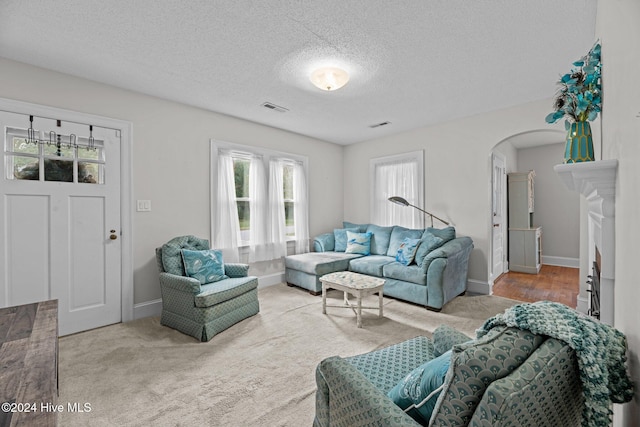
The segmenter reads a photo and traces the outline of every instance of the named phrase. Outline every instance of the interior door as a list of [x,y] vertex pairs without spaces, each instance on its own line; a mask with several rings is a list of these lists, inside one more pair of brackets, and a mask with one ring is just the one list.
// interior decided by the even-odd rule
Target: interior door
[[495,279],[506,271],[506,232],[505,228],[506,206],[505,200],[506,198],[506,175],[505,158],[498,153],[493,153],[492,158],[492,166],[493,170],[492,177],[492,279]]
[[59,331],[61,336],[121,321],[120,164],[120,134],[117,130],[36,117],[30,125],[29,115],[1,112],[0,123],[4,132],[4,157],[1,163],[0,216],[0,261],[2,268],[0,279],[0,308],[50,299],[59,299]]

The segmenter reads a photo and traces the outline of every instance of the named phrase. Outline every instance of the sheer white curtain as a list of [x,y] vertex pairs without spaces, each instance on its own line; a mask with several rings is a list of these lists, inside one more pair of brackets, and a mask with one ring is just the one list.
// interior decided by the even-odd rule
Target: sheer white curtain
[[215,222],[214,243],[213,247],[222,251],[225,262],[239,262],[238,244],[240,231],[237,207],[235,199],[235,187],[233,158],[229,152],[221,150],[218,153],[217,199],[216,220]]
[[269,207],[270,221],[268,221],[270,226],[270,238],[272,242],[271,255],[273,259],[286,256],[286,240],[285,217],[283,186],[283,170],[284,162],[279,159],[271,159],[269,163],[269,187],[268,191],[269,197]]
[[394,225],[399,225],[411,228],[424,228],[424,214],[415,208],[402,206],[389,202],[388,197],[399,196],[404,198],[411,204],[422,208],[422,171],[421,158],[413,154],[409,156],[396,156],[385,159],[374,159],[371,164],[373,181],[372,210],[371,219],[372,223],[385,226]]
[[257,262],[274,259],[271,253],[268,224],[269,216],[267,194],[266,175],[263,158],[260,156],[253,156],[250,161],[249,178],[250,218],[249,262]]
[[296,241],[295,242],[295,254],[309,252],[309,235],[308,212],[307,187],[306,180],[306,172],[302,163],[296,162],[294,166],[293,172],[294,182],[293,180],[294,200],[294,221]]

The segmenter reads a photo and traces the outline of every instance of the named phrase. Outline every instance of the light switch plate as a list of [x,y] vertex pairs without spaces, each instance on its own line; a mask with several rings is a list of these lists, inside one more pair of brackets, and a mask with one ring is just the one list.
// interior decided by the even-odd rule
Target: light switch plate
[[147,212],[151,211],[151,201],[149,200],[137,200],[137,211],[140,212]]

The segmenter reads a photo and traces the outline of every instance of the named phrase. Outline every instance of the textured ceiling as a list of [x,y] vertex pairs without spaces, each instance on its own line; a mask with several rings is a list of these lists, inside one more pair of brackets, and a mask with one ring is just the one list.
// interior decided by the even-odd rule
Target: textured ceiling
[[[354,143],[462,117],[551,97],[555,90],[555,80],[594,44],[596,0],[314,0],[252,0],[0,0],[0,56],[280,128],[340,144]],[[309,82],[310,70],[325,64],[338,65],[348,70],[352,78],[344,88],[334,92],[322,92]],[[266,101],[289,109],[280,113],[261,106]],[[387,121],[392,124],[375,128],[369,126]]]

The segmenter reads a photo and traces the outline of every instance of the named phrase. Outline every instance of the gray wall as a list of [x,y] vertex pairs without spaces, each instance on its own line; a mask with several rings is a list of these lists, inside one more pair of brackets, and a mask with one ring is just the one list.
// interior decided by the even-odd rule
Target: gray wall
[[[602,122],[603,148],[603,159],[618,159],[615,214],[616,225],[615,250],[616,257],[615,274],[615,311],[614,326],[626,335],[629,348],[628,363],[635,383],[640,385],[640,311],[637,306],[640,299],[640,287],[638,283],[638,261],[640,257],[640,247],[637,242],[640,235],[640,171],[640,88],[637,71],[640,67],[640,17],[640,3],[636,0],[598,0],[597,36],[602,42],[603,78],[603,90],[604,94]],[[637,389],[633,402],[623,405],[614,405],[614,426],[640,426],[640,397]]]
[[545,145],[517,150],[517,167],[519,172],[534,170],[536,174],[534,196],[535,200],[534,219],[534,226],[542,226],[543,233],[542,244],[543,264],[551,264],[578,267],[580,234],[580,194],[567,189],[553,169],[555,165],[562,163],[565,143],[561,143]]
[[[142,303],[159,299],[160,293],[153,250],[175,236],[191,234],[210,239],[210,138],[241,144],[260,146],[306,156],[309,160],[310,234],[319,234],[341,223],[343,214],[342,179],[342,147],[334,144],[238,119],[55,72],[0,58],[0,97],[40,104],[128,121],[133,123],[133,199],[147,199],[152,201],[152,212],[133,212],[133,241],[134,303]],[[259,276],[283,272],[282,262],[252,265],[251,273]]]

